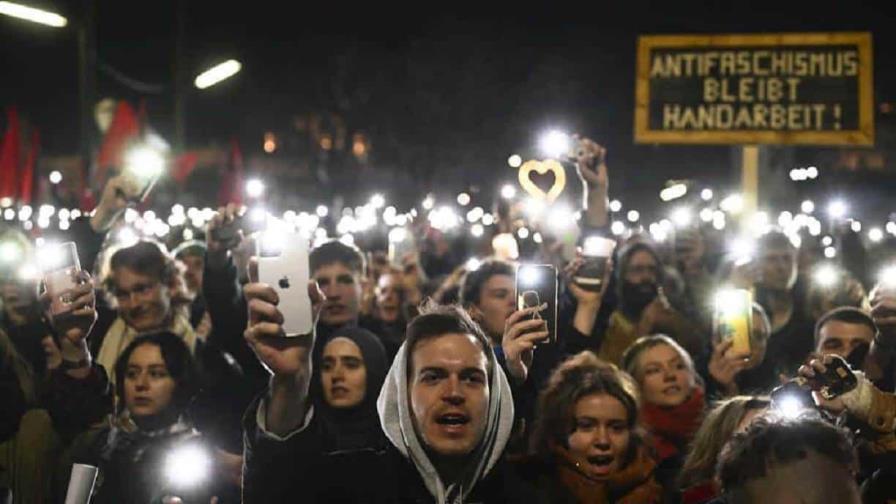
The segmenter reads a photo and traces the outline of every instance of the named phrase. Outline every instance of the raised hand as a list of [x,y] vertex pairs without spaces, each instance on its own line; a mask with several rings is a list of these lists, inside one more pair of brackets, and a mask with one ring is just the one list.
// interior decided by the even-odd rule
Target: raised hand
[[546,308],[546,303],[540,306],[528,308],[514,312],[506,321],[502,342],[502,346],[508,370],[514,380],[518,383],[525,382],[533,361],[535,345],[539,342],[547,339],[550,334],[546,326],[546,321],[541,319],[531,319],[527,317]]
[[738,394],[738,388],[735,380],[737,375],[747,367],[749,360],[749,355],[735,355],[730,351],[733,345],[733,340],[728,339],[714,344],[712,353],[708,367],[710,375],[722,388],[727,396]]

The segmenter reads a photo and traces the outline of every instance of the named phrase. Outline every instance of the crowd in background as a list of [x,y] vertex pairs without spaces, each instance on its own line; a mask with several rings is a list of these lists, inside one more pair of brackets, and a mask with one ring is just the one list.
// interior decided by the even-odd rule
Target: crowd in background
[[[717,232],[694,225],[675,229],[673,239],[657,244],[645,233],[620,238],[610,232],[609,178],[604,149],[587,139],[575,163],[583,188],[577,244],[597,235],[618,241],[599,290],[585,288],[573,279],[587,261],[581,250],[570,256],[551,238],[511,255],[495,246],[470,262],[468,250],[422,220],[409,226],[416,247],[395,255],[379,244],[322,240],[310,251],[308,292],[316,322],[312,333],[285,337],[278,290],[259,282],[249,233],[222,238],[218,231],[239,224],[244,209],[232,204],[217,210],[203,236],[169,247],[146,239],[121,247],[108,236],[128,205],[131,189],[120,175],[110,179],[94,212],[74,220],[66,236],[76,244],[81,264],[74,289],[61,293],[19,268],[39,251],[30,237],[11,225],[0,230],[0,300],[0,495],[16,503],[63,502],[74,463],[99,468],[91,502],[440,502],[685,502],[885,502],[896,497],[891,461],[896,423],[896,280],[871,278],[876,265],[846,234],[833,282],[816,280],[822,251],[808,238],[797,247],[792,237],[774,229],[756,238],[754,251],[726,251]],[[538,308],[519,308],[515,277],[520,263],[552,264],[558,273],[557,321],[552,331],[532,315]],[[753,300],[749,353],[735,353],[732,341],[720,338],[714,315],[714,297],[721,287],[750,290]],[[858,383],[839,397],[815,396],[795,412],[768,394],[786,384],[806,383],[832,366],[834,355],[847,363]],[[515,237],[513,217],[498,201],[496,232]],[[48,308],[62,295],[70,308],[63,315]]]

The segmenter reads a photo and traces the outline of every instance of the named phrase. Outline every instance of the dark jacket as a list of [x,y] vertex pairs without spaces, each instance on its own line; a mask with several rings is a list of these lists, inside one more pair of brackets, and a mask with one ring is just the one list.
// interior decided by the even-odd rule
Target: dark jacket
[[[322,445],[319,424],[313,417],[305,429],[280,442],[262,433],[255,423],[255,408],[250,408],[245,420],[246,435],[244,456],[243,499],[244,504],[262,503],[271,504],[283,502],[324,503],[416,504],[434,501],[413,464],[389,443],[383,450],[362,450],[327,452]],[[474,489],[466,501],[473,503],[520,503],[531,502],[532,488],[510,464],[499,463]]]

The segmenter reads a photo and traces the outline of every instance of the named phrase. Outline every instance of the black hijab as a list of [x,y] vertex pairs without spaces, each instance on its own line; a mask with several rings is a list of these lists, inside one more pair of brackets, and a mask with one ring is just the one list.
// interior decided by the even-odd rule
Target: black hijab
[[[323,341],[319,351],[313,352],[315,359],[311,390],[311,395],[319,425],[321,426],[325,449],[329,451],[339,451],[363,449],[378,449],[384,447],[386,441],[381,429],[376,407],[376,402],[389,368],[389,363],[382,343],[373,333],[358,327],[344,327],[333,332],[330,337]],[[366,368],[366,389],[364,398],[360,404],[352,408],[334,408],[327,403],[324,397],[321,376],[323,349],[327,344],[340,336],[354,342],[359,348]]]

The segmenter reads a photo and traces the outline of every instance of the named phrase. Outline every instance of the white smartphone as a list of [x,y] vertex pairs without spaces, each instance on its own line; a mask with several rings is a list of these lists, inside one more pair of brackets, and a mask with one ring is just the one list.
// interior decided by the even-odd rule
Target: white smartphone
[[260,282],[268,284],[277,292],[280,301],[278,307],[284,318],[283,327],[286,337],[292,337],[310,334],[313,328],[312,308],[307,286],[310,277],[309,256],[308,258],[309,242],[299,234],[290,232],[268,232],[259,234],[257,241],[258,273]]
[[76,244],[72,242],[66,242],[59,245],[46,247],[38,252],[38,259],[42,271],[44,284],[52,296],[50,306],[50,312],[55,317],[61,317],[71,312],[71,299],[69,294],[77,285],[76,275],[81,269]]

